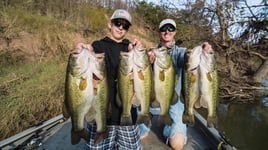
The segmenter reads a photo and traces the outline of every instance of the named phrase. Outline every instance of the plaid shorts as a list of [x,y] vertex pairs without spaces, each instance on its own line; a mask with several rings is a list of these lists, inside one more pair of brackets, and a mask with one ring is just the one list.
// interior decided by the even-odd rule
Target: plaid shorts
[[87,124],[87,129],[89,133],[90,137],[90,141],[87,142],[85,146],[85,150],[142,150],[142,146],[141,144],[138,126],[135,125],[131,126],[121,126],[111,125],[107,126],[109,133],[109,134],[108,138],[104,139],[100,144],[94,144],[94,137],[96,133],[96,124]]

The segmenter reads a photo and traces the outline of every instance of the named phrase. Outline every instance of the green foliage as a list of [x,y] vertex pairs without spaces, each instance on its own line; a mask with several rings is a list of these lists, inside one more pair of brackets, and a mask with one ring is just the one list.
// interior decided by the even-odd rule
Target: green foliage
[[107,23],[106,19],[108,20],[105,15],[106,15],[106,10],[102,8],[103,9],[88,9],[89,17],[89,28],[90,26],[93,31],[104,31],[103,29],[107,28]]
[[108,19],[106,13],[107,15],[107,10],[101,7],[94,7],[86,5],[87,6],[82,6],[80,9],[80,18],[81,16],[80,24],[84,25],[83,26],[83,30],[86,30],[90,32],[89,35],[90,33],[99,34],[104,34],[106,29],[107,29],[107,21]]
[[5,17],[10,20],[13,20],[13,22],[11,22],[5,27],[9,27],[13,26],[13,28],[17,27],[18,28],[19,27],[21,31],[27,31],[33,33],[38,33],[41,31],[45,31],[47,32],[56,29],[61,29],[62,25],[61,21],[51,16],[42,16],[39,14],[23,10],[24,9],[13,8],[9,8],[1,11],[1,17]]
[[28,29],[26,30],[35,31],[40,31],[38,30],[43,29],[45,30],[51,28],[59,23],[57,21],[55,18],[48,16],[41,16],[37,14],[26,13],[22,16],[20,16],[23,25],[24,24]]
[[144,1],[142,1],[138,3],[137,12],[138,16],[141,16],[144,21],[151,26],[153,30],[158,30],[158,26],[161,20],[166,19],[168,17],[168,13],[164,9],[159,6],[152,3],[153,2],[148,3]]
[[169,18],[169,14],[168,13],[165,9],[158,5],[153,4],[152,2],[148,3],[146,1],[142,1],[137,3],[137,7],[135,12],[133,16],[135,16],[135,19],[138,25],[140,26],[144,26],[147,31],[151,41],[153,41],[157,43],[159,40],[158,35],[158,31],[159,23],[164,19]]

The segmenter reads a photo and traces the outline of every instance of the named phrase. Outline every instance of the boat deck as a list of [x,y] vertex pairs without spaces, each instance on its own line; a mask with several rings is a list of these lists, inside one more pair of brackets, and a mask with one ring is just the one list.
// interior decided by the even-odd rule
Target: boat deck
[[[64,116],[60,115],[47,121],[43,122],[39,125],[30,128],[22,132],[4,140],[0,142],[0,150],[19,149],[27,149],[50,150],[65,150],[84,149],[85,143],[86,141],[82,139],[79,144],[73,145],[71,143],[71,123],[70,119],[64,121],[63,117]],[[208,150],[213,149],[218,149],[219,145],[222,150],[236,150],[236,148],[229,143],[225,139],[215,128],[206,128],[206,120],[198,113],[195,111],[195,126],[192,127],[190,126],[187,127],[187,142],[183,149],[186,150],[200,150],[206,149]],[[165,144],[165,139],[162,134],[163,126],[157,126],[158,115],[153,115],[152,120],[152,125],[151,130],[148,137],[142,141],[142,146],[144,150],[168,150],[172,148]]]
[[[83,149],[85,144],[85,140],[81,140],[79,144],[73,146],[70,142],[70,136],[71,124],[70,120],[69,120],[59,125],[54,129],[48,133],[44,139],[42,145],[37,149],[44,150],[53,150],[51,149],[64,150]],[[172,149],[167,145],[165,143],[165,139],[162,134],[162,131],[163,127],[159,126],[156,125],[157,120],[158,116],[153,116],[152,121],[152,126],[151,131],[146,139],[142,140],[143,149],[146,150],[167,150]],[[187,143],[183,149],[187,150],[208,149],[211,148],[209,143],[205,139],[202,135],[199,130],[198,130],[194,127],[188,127],[187,135],[188,137]]]

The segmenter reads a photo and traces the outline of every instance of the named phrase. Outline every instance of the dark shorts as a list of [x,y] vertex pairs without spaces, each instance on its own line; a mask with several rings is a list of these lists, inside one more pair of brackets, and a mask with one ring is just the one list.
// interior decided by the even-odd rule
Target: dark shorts
[[94,124],[88,124],[87,127],[90,137],[90,141],[86,143],[85,148],[85,150],[142,150],[142,146],[141,144],[138,126],[132,125],[134,126],[123,126],[109,125],[108,128],[109,134],[108,138],[104,139],[100,144],[94,144],[94,138],[96,131],[96,125]]

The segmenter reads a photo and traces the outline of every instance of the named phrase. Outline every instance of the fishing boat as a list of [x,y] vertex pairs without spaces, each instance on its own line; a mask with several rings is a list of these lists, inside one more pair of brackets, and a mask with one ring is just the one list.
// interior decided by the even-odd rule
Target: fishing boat
[[[60,115],[48,120],[43,122],[22,132],[4,140],[0,142],[0,147],[2,150],[17,149],[30,149],[51,150],[62,149],[67,150],[80,149],[84,149],[85,144],[86,140],[81,140],[79,144],[73,145],[71,144],[70,139],[71,123],[70,119],[66,120]],[[206,120],[196,111],[194,111],[196,125],[187,127],[187,142],[183,149],[186,150],[236,150],[235,146],[232,145],[219,131],[214,128],[207,128],[206,124]],[[158,115],[153,113],[152,118],[152,124],[151,131],[146,139],[142,140],[142,146],[144,150],[172,150],[166,143],[165,139],[162,134],[163,126],[158,126],[157,123]]]

